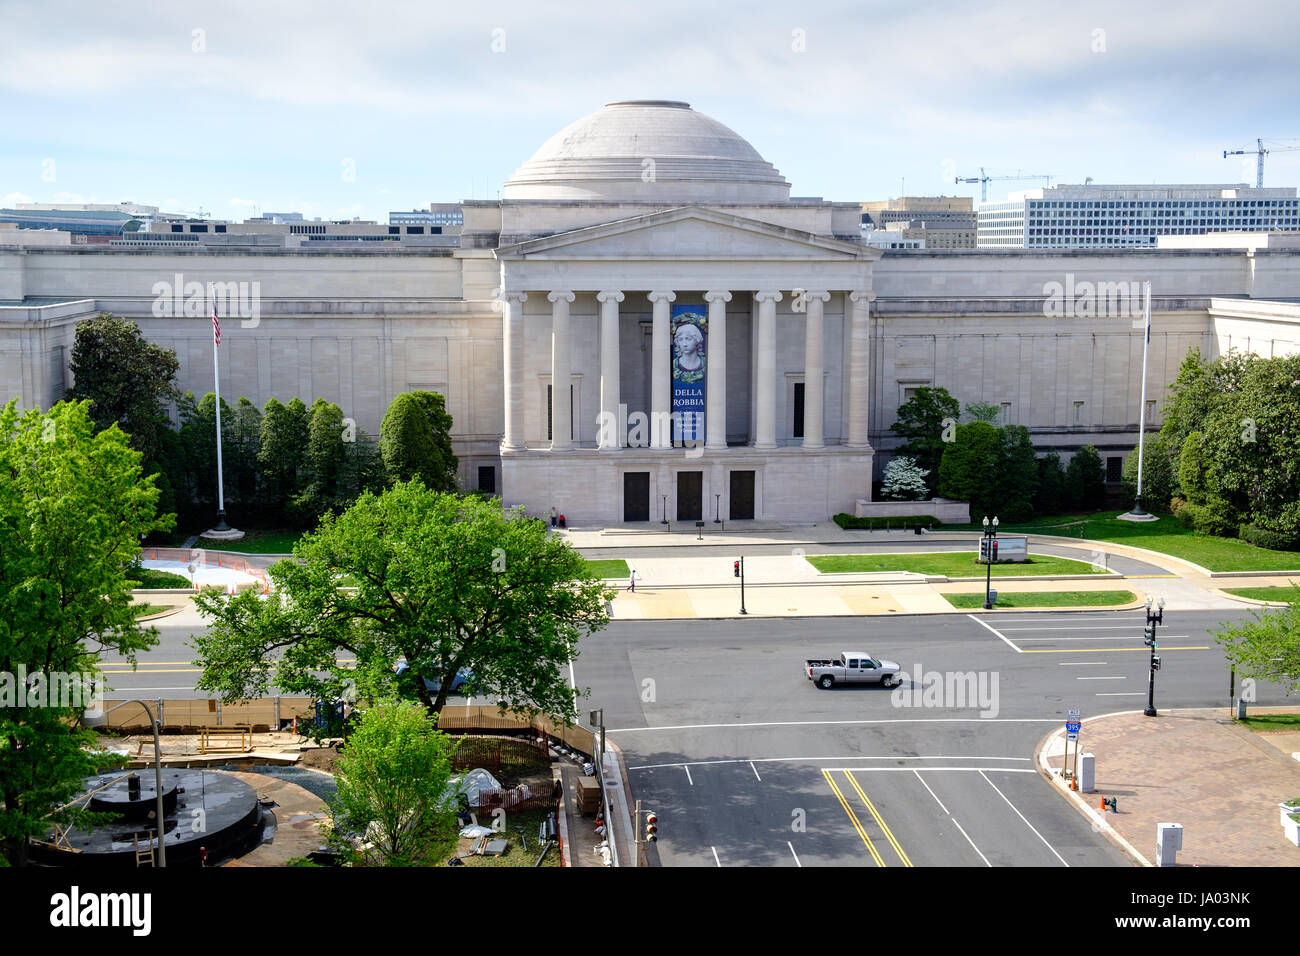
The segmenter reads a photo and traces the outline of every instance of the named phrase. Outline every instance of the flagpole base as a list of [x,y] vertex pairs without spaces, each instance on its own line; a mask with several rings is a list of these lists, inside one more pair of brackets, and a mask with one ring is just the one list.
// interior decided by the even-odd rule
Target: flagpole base
[[[230,541],[242,539],[246,534],[242,531],[227,527],[218,527],[202,532],[198,537],[209,540],[215,540]],[[224,521],[219,524],[225,525]]]

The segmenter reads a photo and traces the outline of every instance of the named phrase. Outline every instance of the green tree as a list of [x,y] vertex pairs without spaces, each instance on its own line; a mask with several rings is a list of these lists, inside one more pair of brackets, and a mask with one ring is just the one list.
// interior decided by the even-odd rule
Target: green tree
[[390,405],[381,424],[380,449],[390,480],[394,482],[407,481],[417,477],[430,489],[449,492],[456,490],[457,459],[451,452],[450,436],[451,418],[445,411],[445,404],[441,396],[431,392],[409,392],[397,396]]
[[995,511],[1004,522],[1019,522],[1028,520],[1034,513],[1034,501],[1038,483],[1038,465],[1035,451],[1028,429],[1021,425],[1008,425],[1000,430],[1001,444],[998,465]]
[[384,701],[366,710],[336,764],[337,796],[333,806],[335,830],[350,829],[363,834],[373,847],[362,857],[365,863],[388,866],[439,865],[451,855],[458,839],[455,804],[449,796],[454,740],[436,729],[435,719],[422,707],[409,702]]
[[1286,609],[1254,611],[1252,620],[1233,625],[1226,625],[1215,634],[1215,639],[1224,649],[1226,656],[1241,677],[1278,683],[1284,687],[1288,696],[1293,690],[1300,689],[1300,602],[1292,602]]
[[[1168,512],[1175,487],[1175,474],[1172,464],[1172,458],[1159,435],[1148,437],[1144,443],[1142,459],[1143,507],[1154,512]],[[1139,457],[1136,450],[1125,458],[1122,473],[1123,488],[1126,501],[1134,501],[1137,493],[1137,476]]]
[[[171,528],[174,516],[156,517],[157,490],[152,477],[143,477],[140,454],[114,424],[96,433],[88,402],[56,404],[47,415],[34,410],[19,414],[11,401],[0,415],[0,674],[41,673],[48,688],[51,675],[87,674],[97,669],[99,652],[106,648],[133,662],[138,651],[157,643],[157,630],[141,628],[130,608],[130,569],[139,556],[141,534]],[[53,812],[81,791],[80,780],[108,765],[85,748],[95,736],[79,727],[80,709],[69,699],[66,707],[0,706],[0,841],[9,862],[24,864],[28,839],[43,835],[53,822],[73,822],[75,812]]]
[[346,497],[340,486],[347,455],[344,437],[345,427],[343,413],[339,406],[318,398],[309,409],[308,438],[306,447],[307,485],[295,501],[296,508],[314,520],[328,510],[346,502]]
[[932,494],[939,486],[939,468],[946,447],[953,435],[952,429],[960,415],[960,404],[942,387],[920,387],[910,399],[897,409],[898,420],[891,426],[891,431],[907,441],[896,453],[913,458],[919,466],[929,471],[927,483]]
[[70,362],[74,383],[67,393],[68,400],[88,400],[92,402],[90,414],[97,428],[102,430],[115,423],[130,436],[132,445],[143,454],[145,466],[153,466],[160,458],[160,433],[170,428],[167,406],[176,396],[174,380],[179,367],[175,352],[145,341],[136,323],[103,313],[95,319],[84,321],[77,326]]
[[1000,431],[984,421],[956,425],[954,441],[947,444],[940,464],[938,488],[940,496],[970,502],[971,518],[996,514],[999,501],[997,485],[1002,443]]
[[1085,446],[1073,455],[1066,469],[1066,495],[1067,507],[1072,510],[1077,509],[1090,511],[1101,509],[1105,504],[1106,493],[1105,484],[1105,472],[1100,455],[1096,448],[1090,444]]
[[[216,394],[207,393],[197,401],[192,391],[187,391],[178,401],[177,406],[181,423],[179,434],[188,476],[188,485],[194,501],[204,514],[209,514],[215,510],[217,501]],[[235,445],[236,416],[223,398],[221,403],[222,461],[223,490],[228,497],[237,489],[238,458],[232,459],[226,452]]]
[[246,508],[254,506],[258,499],[259,455],[262,414],[253,402],[241,396],[233,412],[231,432],[231,445],[223,449],[224,462],[229,463],[234,485],[226,489],[229,496],[233,490],[235,498]]
[[[569,687],[568,670],[581,636],[602,629],[608,622],[606,602],[612,593],[588,572],[584,559],[566,543],[548,536],[545,524],[502,509],[500,502],[433,492],[417,481],[399,484],[379,495],[365,494],[344,514],[324,516],[315,533],[305,535],[295,547],[295,559],[271,567],[274,600],[263,600],[250,591],[234,597],[207,592],[196,598],[197,607],[213,621],[206,636],[195,639],[203,672],[198,685],[229,700],[261,696],[271,686],[328,700],[355,693],[368,700],[401,691],[435,712],[442,710],[458,670],[470,671],[469,693],[506,700],[519,712],[541,711],[574,718],[578,692]],[[393,669],[404,658],[410,677],[398,686]],[[343,575],[356,582],[356,591],[337,588]],[[355,669],[336,660],[343,655],[356,658]],[[441,690],[431,693],[424,679],[440,684]]]
[[302,400],[296,397],[285,405],[273,398],[268,400],[263,410],[258,457],[263,485],[263,502],[268,511],[281,514],[287,513],[293,500],[301,494],[305,485],[305,468],[303,464],[303,452],[308,443],[310,430],[308,410]]
[[996,426],[1001,416],[1001,407],[995,404],[981,401],[966,404],[965,411],[969,421],[982,421]]
[[1052,452],[1037,460],[1038,480],[1034,500],[1035,511],[1041,514],[1052,515],[1061,513],[1066,508],[1065,473],[1059,454]]

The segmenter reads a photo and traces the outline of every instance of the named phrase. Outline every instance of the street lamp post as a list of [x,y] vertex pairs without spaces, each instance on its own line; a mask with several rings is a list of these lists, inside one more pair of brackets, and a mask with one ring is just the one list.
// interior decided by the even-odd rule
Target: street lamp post
[[720,518],[720,493],[715,493],[715,518],[713,523],[721,523]]
[[986,598],[983,608],[990,611],[993,607],[993,602],[991,592],[991,567],[993,562],[994,550],[999,520],[996,516],[991,520],[986,515],[983,519],[983,549],[986,562]]
[[1164,599],[1160,597],[1155,613],[1151,609],[1152,601],[1148,598],[1145,605],[1146,617],[1146,626],[1144,630],[1144,643],[1151,648],[1151,653],[1149,669],[1148,703],[1143,715],[1150,717],[1158,716],[1154,705],[1154,676],[1160,665],[1160,659],[1155,653],[1158,648],[1158,642],[1156,636],[1157,625],[1162,624]]

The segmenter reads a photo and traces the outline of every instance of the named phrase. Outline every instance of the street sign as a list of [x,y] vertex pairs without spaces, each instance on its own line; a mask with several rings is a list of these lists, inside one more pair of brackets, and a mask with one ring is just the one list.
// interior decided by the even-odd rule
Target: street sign
[[1080,732],[1081,724],[1078,722],[1067,722],[1066,727],[1067,732],[1072,738]]
[[1069,709],[1067,712],[1067,721],[1080,721],[1081,713],[1079,709]]

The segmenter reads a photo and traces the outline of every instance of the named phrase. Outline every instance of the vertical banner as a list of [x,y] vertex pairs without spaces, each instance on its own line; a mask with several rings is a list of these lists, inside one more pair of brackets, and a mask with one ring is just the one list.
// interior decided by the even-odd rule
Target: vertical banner
[[707,320],[704,307],[696,305],[673,305],[671,313],[672,353],[671,399],[672,439],[674,444],[681,442],[705,442],[705,429],[707,362],[706,346],[707,336]]

